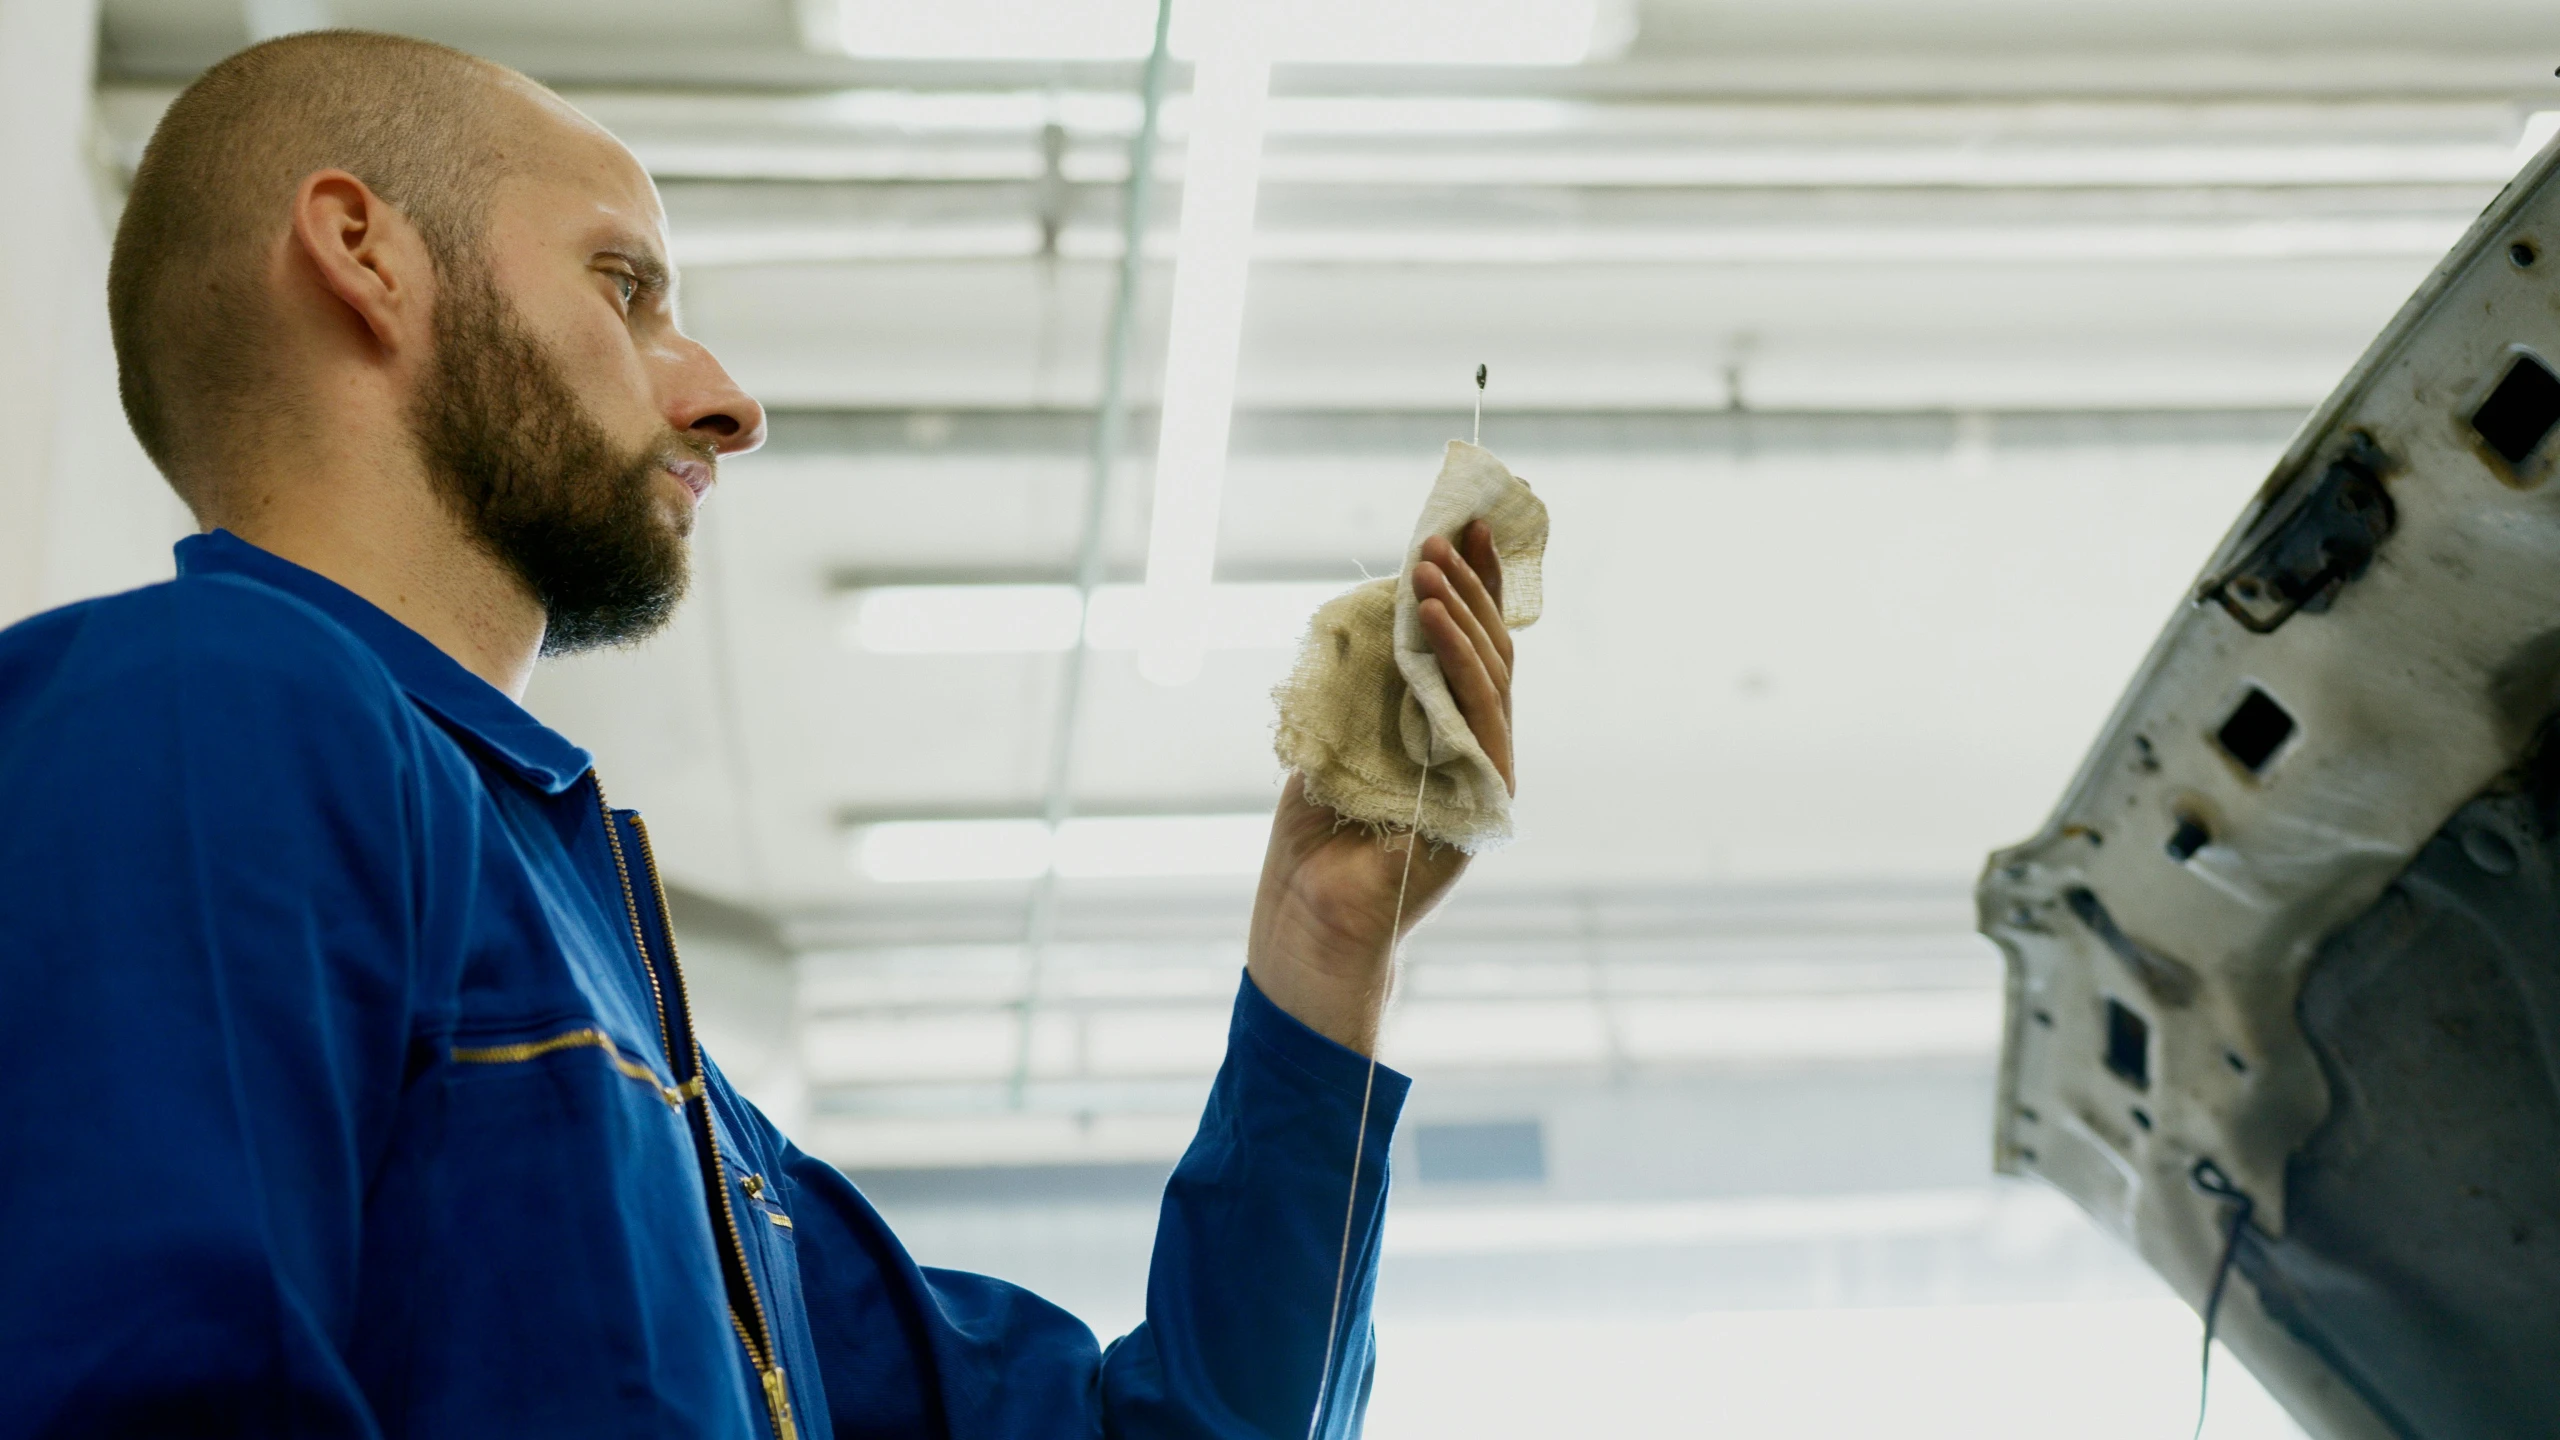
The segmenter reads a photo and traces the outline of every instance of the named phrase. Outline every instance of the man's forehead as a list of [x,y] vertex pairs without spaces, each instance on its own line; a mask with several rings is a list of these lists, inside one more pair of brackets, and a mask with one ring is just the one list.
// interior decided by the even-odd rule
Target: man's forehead
[[508,143],[514,162],[507,186],[513,204],[557,217],[563,223],[589,222],[594,226],[649,237],[653,244],[662,243],[664,215],[653,181],[622,142],[549,92],[530,85]]

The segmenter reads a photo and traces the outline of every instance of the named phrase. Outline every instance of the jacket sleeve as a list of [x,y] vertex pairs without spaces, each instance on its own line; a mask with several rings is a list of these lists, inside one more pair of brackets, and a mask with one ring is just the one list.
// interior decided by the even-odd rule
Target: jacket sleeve
[[[1357,1435],[1373,1368],[1370,1305],[1377,1269],[1388,1143],[1410,1081],[1312,1032],[1266,999],[1247,978],[1236,1001],[1226,1058],[1214,1082],[1199,1131],[1169,1180],[1160,1211],[1143,1324],[1104,1350],[1081,1321],[1013,1285],[982,1276],[917,1267],[841,1173],[793,1149],[784,1162],[799,1199],[801,1275],[828,1404],[839,1437],[909,1434],[972,1440],[1040,1436],[1307,1440],[1323,1383],[1322,1436]],[[1341,1321],[1327,1346],[1339,1271]],[[892,1353],[914,1382],[883,1365]],[[1362,1151],[1353,1192],[1354,1143]],[[1370,1120],[1359,1134],[1364,1093]]]
[[38,1435],[197,1433],[331,1437],[376,1433],[340,1353],[354,1299],[362,1196],[401,1081],[413,935],[412,810],[388,679],[287,603],[200,583],[160,587],[21,626],[0,655],[0,1106],[0,1431]]

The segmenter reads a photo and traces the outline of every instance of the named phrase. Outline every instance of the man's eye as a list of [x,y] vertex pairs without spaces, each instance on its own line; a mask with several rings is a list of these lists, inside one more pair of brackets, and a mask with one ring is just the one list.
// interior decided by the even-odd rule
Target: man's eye
[[625,272],[610,272],[613,282],[617,288],[623,305],[628,308],[636,298],[640,287],[636,277]]

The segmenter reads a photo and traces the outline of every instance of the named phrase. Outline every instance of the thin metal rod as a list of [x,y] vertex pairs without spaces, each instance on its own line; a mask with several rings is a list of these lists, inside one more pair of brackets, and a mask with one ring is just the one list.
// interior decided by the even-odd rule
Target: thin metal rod
[[[1373,1037],[1366,1070],[1351,1160],[1351,1171],[1328,1322],[1326,1345],[1320,1365],[1317,1393],[1308,1428],[1308,1440],[1316,1440],[1332,1390],[1333,1364],[1337,1349],[1367,1129],[1378,1063],[1375,1052],[1382,1037]],[[1392,993],[1395,975],[1395,960],[1414,856],[1423,839],[1419,827],[1434,756],[1433,738],[1426,734],[1424,759],[1417,787],[1387,942],[1383,967],[1388,995]],[[1476,393],[1473,443],[1480,444],[1483,396],[1489,368],[1480,362],[1475,372]]]
[[[1360,1104],[1342,1234],[1328,1322],[1326,1346],[1320,1366],[1317,1392],[1308,1430],[1308,1440],[1316,1440],[1329,1399],[1342,1311],[1367,1127],[1378,1064],[1375,1053],[1383,1034],[1372,1037]],[[1426,735],[1425,758],[1417,788],[1386,948],[1385,965],[1386,995],[1381,995],[1381,1011],[1394,983],[1395,960],[1414,856],[1423,839],[1419,827],[1433,756],[1431,737]]]
[[[1092,597],[1103,577],[1105,532],[1117,458],[1123,446],[1126,423],[1125,382],[1137,294],[1143,279],[1146,232],[1153,204],[1153,173],[1166,71],[1172,0],[1159,0],[1153,42],[1141,81],[1142,121],[1131,142],[1123,214],[1123,250],[1103,355],[1101,392],[1095,413],[1088,480],[1075,568],[1080,614],[1089,614]],[[1034,1027],[1046,957],[1055,924],[1056,886],[1054,862],[1035,880],[1025,919],[1025,978],[1008,1099],[1015,1109],[1025,1103]],[[1072,808],[1073,759],[1078,737],[1089,648],[1081,626],[1076,645],[1066,653],[1055,715],[1042,814],[1054,841]]]

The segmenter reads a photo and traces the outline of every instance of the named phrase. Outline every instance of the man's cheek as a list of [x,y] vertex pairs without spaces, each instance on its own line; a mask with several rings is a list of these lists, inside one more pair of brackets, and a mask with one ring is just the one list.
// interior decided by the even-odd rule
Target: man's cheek
[[578,384],[590,415],[621,443],[634,448],[652,443],[665,426],[650,402],[650,390],[643,377],[627,368],[606,363],[573,377],[573,382]]

